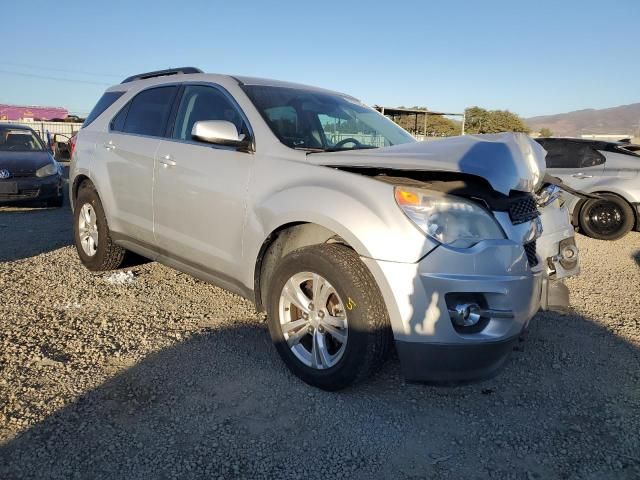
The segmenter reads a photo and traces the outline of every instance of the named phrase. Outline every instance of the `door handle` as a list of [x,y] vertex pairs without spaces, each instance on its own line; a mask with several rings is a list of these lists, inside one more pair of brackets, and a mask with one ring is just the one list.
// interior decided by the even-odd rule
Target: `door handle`
[[171,155],[167,154],[162,157],[160,161],[164,168],[172,167],[176,165],[176,163],[173,159]]
[[107,143],[106,143],[103,145],[106,150],[110,151],[115,149],[115,146],[111,140]]
[[582,173],[575,173],[577,174],[573,174],[572,177],[582,179],[593,178],[593,175],[589,175]]

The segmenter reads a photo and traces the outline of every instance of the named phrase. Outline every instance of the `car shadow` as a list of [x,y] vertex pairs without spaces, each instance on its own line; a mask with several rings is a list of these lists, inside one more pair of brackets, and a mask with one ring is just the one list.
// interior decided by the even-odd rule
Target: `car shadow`
[[65,180],[65,198],[63,208],[47,208],[29,204],[4,205],[0,207],[0,262],[8,262],[27,258],[51,251],[71,244],[73,229],[71,212],[67,195],[68,164],[63,164]]
[[0,262],[7,262],[31,257],[72,244],[72,224],[71,211],[66,200],[65,205],[61,208],[13,207],[0,207]]
[[633,259],[640,268],[640,250],[637,250],[632,256]]
[[[534,319],[527,342],[518,346],[504,370],[495,378],[476,384],[447,388],[403,383],[397,359],[388,362],[382,372],[365,384],[334,394],[310,388],[289,374],[274,351],[265,327],[260,324],[205,330],[176,345],[153,354],[0,445],[0,478],[305,478],[321,472],[324,477],[377,478],[429,478],[454,475],[460,478],[576,478],[631,477],[640,472],[640,416],[636,415],[640,404],[640,357],[638,348],[584,316],[543,313]],[[76,367],[71,359],[69,366],[51,367],[72,373]]]

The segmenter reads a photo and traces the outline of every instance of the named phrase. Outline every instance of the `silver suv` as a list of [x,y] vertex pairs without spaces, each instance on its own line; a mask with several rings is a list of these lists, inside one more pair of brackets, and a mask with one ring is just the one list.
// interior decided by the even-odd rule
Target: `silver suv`
[[[70,192],[74,210],[75,241],[80,259],[92,271],[119,268],[127,250],[194,275],[254,301],[258,309],[267,313],[270,333],[279,354],[292,372],[308,383],[331,391],[365,378],[379,367],[395,343],[406,378],[413,381],[454,382],[483,378],[497,372],[528,323],[547,298],[547,283],[577,270],[577,257],[567,211],[561,212],[551,190],[544,190],[544,150],[524,135],[463,136],[431,142],[418,142],[394,123],[351,96],[306,86],[263,79],[205,74],[191,67],[136,75],[107,90],[79,132],[70,170]],[[556,273],[552,262],[536,254],[536,243],[543,228],[536,201],[557,212],[544,228],[554,233],[544,250],[571,268]]]

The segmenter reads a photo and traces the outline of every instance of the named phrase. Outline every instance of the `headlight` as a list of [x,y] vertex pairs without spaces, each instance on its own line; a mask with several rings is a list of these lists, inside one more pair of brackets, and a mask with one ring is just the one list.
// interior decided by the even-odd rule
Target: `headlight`
[[494,217],[481,207],[473,202],[457,197],[419,189],[403,187],[395,187],[395,198],[398,205],[413,223],[426,234],[444,244],[459,248],[469,248],[482,240],[493,239],[505,239],[504,234]]
[[55,163],[50,163],[40,168],[36,171],[36,176],[39,177],[46,177],[54,175],[59,172]]

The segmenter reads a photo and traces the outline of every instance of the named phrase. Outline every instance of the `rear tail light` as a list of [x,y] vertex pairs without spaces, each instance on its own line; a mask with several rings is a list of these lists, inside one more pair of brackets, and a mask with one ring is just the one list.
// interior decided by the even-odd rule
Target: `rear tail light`
[[69,139],[69,158],[71,159],[73,155],[75,148],[77,137],[75,134]]

